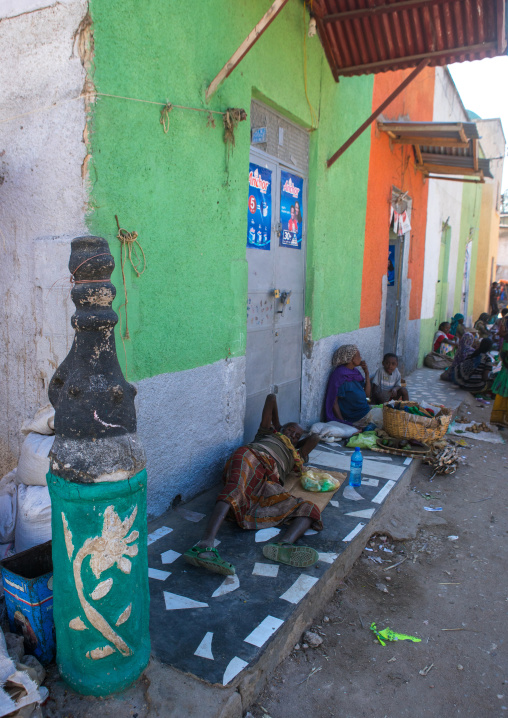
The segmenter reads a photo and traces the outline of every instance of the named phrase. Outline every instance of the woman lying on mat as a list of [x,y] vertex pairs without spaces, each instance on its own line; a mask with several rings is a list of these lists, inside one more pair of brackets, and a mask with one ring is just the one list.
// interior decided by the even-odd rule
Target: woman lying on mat
[[310,528],[322,530],[320,510],[311,502],[295,497],[284,491],[284,481],[292,470],[301,474],[303,463],[319,441],[318,435],[312,435],[302,441],[303,428],[295,423],[280,425],[275,394],[271,394],[266,397],[260,426],[253,442],[236,450],[226,464],[223,473],[224,487],[220,493],[203,538],[183,555],[188,563],[225,575],[236,573],[233,565],[221,559],[214,545],[217,534],[226,517],[235,520],[240,527],[246,529],[270,528],[291,521],[280,542],[263,546],[263,555],[272,560],[299,567],[311,566],[318,561],[318,552],[309,547],[292,545]]

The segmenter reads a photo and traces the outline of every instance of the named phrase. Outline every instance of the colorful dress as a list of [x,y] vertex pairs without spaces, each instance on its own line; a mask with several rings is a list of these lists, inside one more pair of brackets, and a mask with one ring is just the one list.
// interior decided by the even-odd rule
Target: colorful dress
[[287,436],[270,429],[260,429],[253,442],[236,450],[226,464],[223,473],[224,486],[216,500],[230,503],[228,518],[234,519],[242,529],[259,529],[277,526],[289,519],[300,517],[312,518],[312,528],[317,531],[322,529],[320,510],[313,503],[293,496],[283,489],[284,480],[292,470],[301,473],[303,461]]
[[443,354],[447,354],[453,351],[453,346],[447,343],[443,343],[445,339],[453,341],[456,338],[451,334],[447,334],[439,329],[434,335],[433,346],[433,351],[437,353]]
[[491,389],[496,395],[491,415],[490,422],[495,423],[508,424],[508,341],[504,341],[501,352],[502,369],[495,378]]
[[371,409],[365,393],[365,378],[357,368],[350,369],[345,365],[340,365],[335,368],[331,374],[328,382],[325,405],[326,421],[340,421],[333,412],[333,406],[336,398],[345,424],[355,425],[367,416]]
[[453,372],[452,380],[460,387],[472,393],[478,393],[486,389],[487,383],[483,378],[485,370],[490,373],[493,367],[493,363],[491,357],[486,353],[482,353],[476,356],[472,355],[449,371]]

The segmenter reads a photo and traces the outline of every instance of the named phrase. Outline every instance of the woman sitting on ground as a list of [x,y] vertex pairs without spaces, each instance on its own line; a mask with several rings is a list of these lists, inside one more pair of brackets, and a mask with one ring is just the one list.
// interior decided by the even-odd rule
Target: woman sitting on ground
[[451,334],[459,339],[463,336],[465,331],[464,324],[464,315],[460,313],[456,313],[452,318],[451,323],[450,334]]
[[488,353],[492,347],[492,339],[483,339],[478,348],[470,356],[453,368],[451,376],[452,381],[460,387],[474,394],[480,393],[489,389],[489,377],[493,367],[493,363],[492,359]]
[[475,339],[473,334],[467,331],[462,337],[459,342],[455,356],[451,365],[440,375],[440,379],[444,381],[453,381],[453,370],[456,366],[464,361],[474,352],[474,348],[473,344]]
[[214,545],[218,531],[226,517],[233,519],[242,529],[255,529],[275,527],[291,521],[280,543],[264,545],[262,555],[272,560],[298,567],[305,567],[315,564],[319,557],[317,551],[309,547],[292,545],[307,529],[322,530],[320,509],[309,501],[294,497],[283,489],[284,481],[291,471],[301,473],[303,464],[319,441],[319,435],[312,435],[301,441],[303,430],[297,423],[288,423],[281,427],[275,394],[271,394],[266,397],[260,426],[253,442],[236,450],[226,464],[223,473],[224,486],[218,497],[203,538],[194,546],[184,553],[184,559],[189,563],[223,575],[236,574],[233,565],[221,559]]
[[491,391],[495,394],[495,399],[490,420],[493,423],[504,427],[508,427],[508,336],[504,336],[504,341],[500,355],[502,366],[501,371],[496,376],[492,385]]
[[488,328],[487,329],[487,324],[490,318],[489,313],[482,313],[474,324],[474,328],[477,332],[480,339],[486,338],[490,338],[490,332]]
[[439,330],[435,333],[433,341],[433,352],[441,354],[448,354],[455,348],[457,341],[455,337],[450,333],[451,327],[450,323],[446,322],[442,322],[439,326]]
[[[337,421],[354,426],[360,429],[364,429],[370,424],[381,424],[379,410],[372,409],[367,400],[371,392],[371,385],[369,372],[366,362],[362,360],[358,347],[354,345],[343,345],[337,349],[332,358],[332,366],[335,367],[330,376],[328,382],[325,404],[326,421]],[[358,371],[359,366],[363,369],[365,376]]]

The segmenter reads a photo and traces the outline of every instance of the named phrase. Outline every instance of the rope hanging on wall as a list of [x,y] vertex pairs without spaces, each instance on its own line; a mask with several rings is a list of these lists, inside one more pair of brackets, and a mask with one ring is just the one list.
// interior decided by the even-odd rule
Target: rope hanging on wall
[[[121,268],[125,302],[119,308],[125,307],[125,339],[130,339],[128,324],[128,294],[125,275],[125,266],[126,262],[130,263],[138,278],[143,274],[146,268],[146,256],[138,240],[138,233],[134,231],[130,232],[120,227],[119,221],[117,215],[115,215],[118,231],[116,236],[121,244]],[[122,332],[120,332],[122,339],[123,340]]]

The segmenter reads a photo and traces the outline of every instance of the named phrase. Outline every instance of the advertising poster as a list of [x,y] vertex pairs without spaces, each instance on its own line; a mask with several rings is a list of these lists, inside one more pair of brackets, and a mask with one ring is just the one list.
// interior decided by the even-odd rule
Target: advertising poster
[[304,211],[303,202],[303,179],[286,171],[281,171],[281,180],[280,219],[282,226],[279,242],[280,246],[301,249],[303,226],[303,215]]
[[394,286],[395,282],[395,245],[389,245],[388,263],[387,276],[387,282],[388,286]]
[[248,209],[247,248],[254,248],[266,250],[270,250],[271,223],[272,209],[271,191],[272,181],[272,171],[250,162],[249,167],[249,188]]

